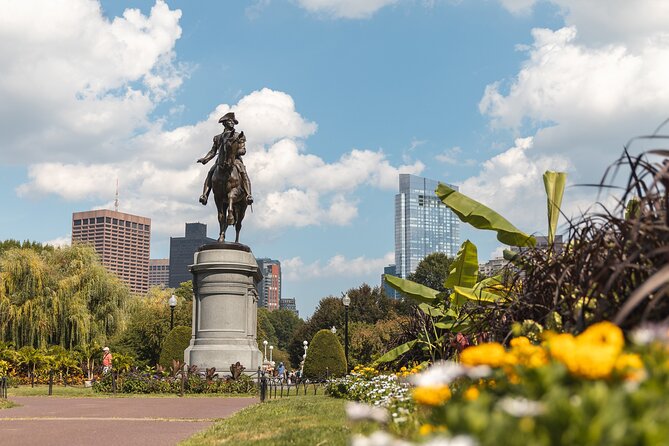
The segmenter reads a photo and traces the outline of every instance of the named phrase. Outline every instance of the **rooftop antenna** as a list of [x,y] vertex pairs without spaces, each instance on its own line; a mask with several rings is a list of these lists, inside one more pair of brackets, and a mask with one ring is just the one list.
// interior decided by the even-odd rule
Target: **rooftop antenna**
[[116,191],[115,195],[114,208],[115,212],[118,212],[119,198],[119,186],[118,179],[117,177],[116,184]]

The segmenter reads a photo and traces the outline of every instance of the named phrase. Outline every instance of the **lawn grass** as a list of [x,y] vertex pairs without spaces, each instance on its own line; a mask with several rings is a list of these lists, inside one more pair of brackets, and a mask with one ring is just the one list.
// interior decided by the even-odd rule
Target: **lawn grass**
[[[227,444],[249,446],[258,445],[266,445],[344,446],[350,443],[351,429],[347,422],[344,408],[345,400],[337,399],[322,395],[302,395],[267,401],[254,405],[240,411],[234,415],[217,423],[209,429],[199,433],[179,445],[182,446],[206,446]],[[356,425],[355,432],[368,431],[373,428],[369,425]]]

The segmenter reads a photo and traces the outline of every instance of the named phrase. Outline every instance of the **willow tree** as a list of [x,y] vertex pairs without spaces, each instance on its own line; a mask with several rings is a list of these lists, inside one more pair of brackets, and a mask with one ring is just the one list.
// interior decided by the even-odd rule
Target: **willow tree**
[[59,345],[69,348],[94,342],[103,342],[122,328],[125,303],[130,293],[117,277],[105,271],[93,249],[84,245],[39,252],[32,249],[10,249],[4,252],[0,258],[0,340],[14,343],[17,347],[28,346],[43,348],[49,345]]

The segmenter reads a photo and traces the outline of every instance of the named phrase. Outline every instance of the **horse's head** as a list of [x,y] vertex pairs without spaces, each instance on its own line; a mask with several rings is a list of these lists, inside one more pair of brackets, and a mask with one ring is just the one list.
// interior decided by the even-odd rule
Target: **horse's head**
[[225,161],[226,166],[233,166],[234,162],[237,155],[244,155],[246,152],[245,146],[246,138],[243,132],[236,135],[231,139],[227,148],[226,147]]

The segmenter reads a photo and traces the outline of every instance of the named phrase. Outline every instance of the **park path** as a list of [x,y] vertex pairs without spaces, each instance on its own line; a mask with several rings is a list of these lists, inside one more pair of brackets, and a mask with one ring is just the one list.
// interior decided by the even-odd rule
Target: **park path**
[[257,402],[258,398],[218,398],[212,397],[190,398],[76,398],[48,397],[11,397],[10,399],[22,406],[0,410],[0,446],[22,446],[37,445],[41,446],[118,445],[173,445],[210,426],[218,419],[226,417],[243,408]]

